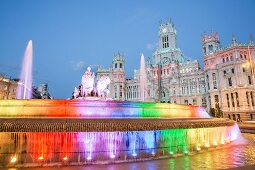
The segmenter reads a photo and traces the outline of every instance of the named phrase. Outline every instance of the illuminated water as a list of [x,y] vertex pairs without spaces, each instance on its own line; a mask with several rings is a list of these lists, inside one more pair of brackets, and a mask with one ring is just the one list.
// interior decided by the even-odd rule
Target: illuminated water
[[26,48],[23,61],[22,68],[20,76],[19,84],[18,84],[16,96],[17,99],[31,99],[32,97],[32,65],[33,53],[32,44],[32,40],[30,40]]
[[[183,156],[202,152],[214,149],[219,146],[230,145],[237,140],[241,138],[239,129],[237,124],[233,121],[222,119],[207,118],[208,114],[202,108],[184,105],[151,103],[140,103],[107,101],[57,100],[14,100],[9,101],[0,101],[0,115],[4,116],[0,120],[0,166],[14,167],[27,166],[75,165],[81,165],[95,163],[130,162],[139,159],[150,159]],[[101,115],[105,119],[98,119]],[[141,119],[146,117],[151,117],[148,119]],[[117,118],[121,116],[124,118]]]
[[[185,169],[226,169],[239,167],[239,169],[249,168],[250,169],[255,169],[255,134],[243,134],[244,138],[248,140],[247,144],[236,146],[232,146],[216,150],[209,152],[201,152],[203,153],[188,156],[184,156],[180,157],[160,160],[155,160],[139,162],[127,163],[116,164],[106,165],[94,165],[67,167],[58,167],[58,169],[63,170],[100,170],[104,169],[109,170],[153,170],[158,169],[156,170]],[[27,168],[27,170],[52,170],[57,168],[46,167],[48,168]],[[12,170],[18,170],[18,168],[12,168]]]
[[146,97],[146,86],[147,78],[146,74],[145,61],[144,55],[142,53],[140,63],[140,87],[141,97],[141,101],[145,101]]

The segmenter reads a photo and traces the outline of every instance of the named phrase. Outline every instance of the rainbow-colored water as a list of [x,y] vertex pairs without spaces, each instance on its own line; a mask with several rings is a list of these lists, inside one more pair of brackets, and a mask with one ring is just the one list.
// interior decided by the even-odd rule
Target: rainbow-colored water
[[[213,121],[211,122],[212,126],[210,127],[202,125],[210,118],[203,108],[199,107],[184,105],[153,103],[137,103],[127,102],[105,101],[67,100],[4,100],[0,102],[0,116],[4,119],[13,120],[13,123],[5,123],[6,129],[12,129],[8,132],[0,132],[0,164],[7,166],[13,166],[16,164],[26,164],[41,165],[41,163],[82,164],[104,161],[111,162],[131,160],[136,159],[153,158],[163,156],[173,156],[199,152],[209,148],[213,148],[227,144],[239,138],[240,132],[237,124],[218,126],[213,125]],[[127,121],[134,118],[150,117],[153,119],[174,121],[179,120],[179,124],[176,128],[147,130],[123,131],[105,131],[100,127],[94,131],[76,131],[72,132],[68,131],[59,130],[41,132],[23,131],[19,129],[16,131],[12,130],[15,124],[16,118],[25,118],[46,120],[45,117],[56,120],[57,118],[72,119],[86,119],[89,123],[90,118],[101,118],[109,120],[112,119],[117,120],[121,118]],[[192,128],[192,124],[189,128],[182,127],[182,122],[188,122],[193,118],[201,118],[201,127]],[[59,123],[59,128],[66,125]],[[78,126],[85,126],[85,124],[78,124]],[[115,124],[110,124],[106,126],[116,125],[116,121]],[[117,126],[122,126],[120,122]],[[179,118],[186,118],[180,120]]]
[[3,117],[68,117],[81,117],[85,118],[94,117],[102,117],[109,118],[120,117],[124,118],[133,117],[139,118],[143,117],[174,118],[208,118],[210,117],[204,108],[196,106],[183,105],[163,103],[146,103],[140,102],[136,103],[132,102],[102,101],[98,100],[39,100],[33,99],[35,100],[4,100],[0,101],[0,116]]

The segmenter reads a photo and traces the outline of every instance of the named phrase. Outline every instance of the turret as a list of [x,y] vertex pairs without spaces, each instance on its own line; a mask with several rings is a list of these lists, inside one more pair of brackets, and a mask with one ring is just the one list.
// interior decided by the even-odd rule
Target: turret
[[175,49],[176,47],[176,29],[172,21],[171,20],[166,23],[167,24],[160,23],[159,36],[159,44],[160,48],[166,49],[165,48]]
[[219,50],[220,46],[220,42],[219,40],[218,33],[211,33],[211,35],[203,34],[202,39],[203,54],[206,55],[207,55],[216,51]]
[[114,54],[112,62],[112,69],[115,70],[125,70],[125,62],[124,55],[120,53],[116,53],[118,54]]

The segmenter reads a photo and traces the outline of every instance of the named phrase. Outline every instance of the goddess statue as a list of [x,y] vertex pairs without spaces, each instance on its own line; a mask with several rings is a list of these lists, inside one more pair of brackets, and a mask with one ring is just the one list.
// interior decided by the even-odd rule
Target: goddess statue
[[91,72],[91,68],[89,66],[86,71],[82,77],[81,85],[82,83],[81,91],[81,95],[84,96],[88,96],[93,91],[94,85],[94,77],[95,77],[94,73]]

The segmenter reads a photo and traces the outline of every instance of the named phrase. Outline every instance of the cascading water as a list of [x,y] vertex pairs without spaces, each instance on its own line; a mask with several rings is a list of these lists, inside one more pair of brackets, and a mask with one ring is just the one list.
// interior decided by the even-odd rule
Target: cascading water
[[145,61],[143,53],[141,56],[140,67],[140,89],[141,97],[141,101],[145,101],[146,97],[146,85],[147,79],[146,72]]
[[31,99],[32,97],[32,65],[33,53],[32,44],[32,40],[30,40],[26,48],[23,61],[22,68],[20,76],[20,79],[18,85],[16,96],[17,99]]

